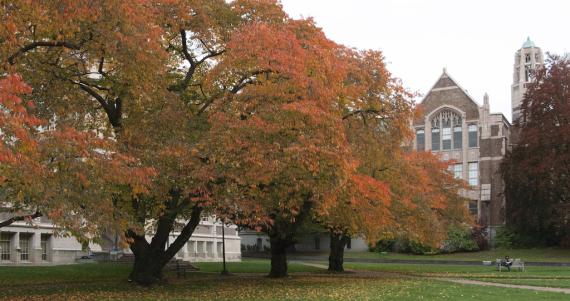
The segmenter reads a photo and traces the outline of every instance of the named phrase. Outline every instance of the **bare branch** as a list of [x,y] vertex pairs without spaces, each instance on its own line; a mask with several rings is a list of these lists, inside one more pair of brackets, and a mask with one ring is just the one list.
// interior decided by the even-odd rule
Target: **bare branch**
[[11,225],[13,223],[17,221],[20,221],[30,219],[34,219],[42,216],[42,214],[38,211],[37,210],[34,214],[21,216],[15,216],[8,219],[2,222],[0,222],[0,228]]
[[80,49],[80,45],[65,41],[38,41],[29,44],[21,48],[15,53],[8,58],[8,62],[12,65],[15,63],[15,59],[20,56],[38,47],[61,47],[69,49],[78,50]]

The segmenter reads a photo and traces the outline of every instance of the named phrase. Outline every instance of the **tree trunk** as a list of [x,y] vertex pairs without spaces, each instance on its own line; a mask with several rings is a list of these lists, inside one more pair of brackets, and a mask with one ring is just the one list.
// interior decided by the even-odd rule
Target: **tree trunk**
[[287,257],[286,250],[289,245],[291,245],[291,242],[280,238],[275,236],[270,237],[271,251],[271,269],[268,277],[275,278],[280,278],[288,276],[287,269]]
[[178,212],[170,207],[164,215],[159,218],[156,231],[150,243],[146,239],[144,234],[138,234],[131,230],[127,230],[127,237],[131,239],[130,247],[135,257],[135,261],[130,275],[128,279],[144,286],[149,286],[164,281],[164,279],[162,271],[164,267],[187,242],[200,221],[201,213],[203,209],[199,206],[193,206],[191,213],[191,217],[178,236],[166,249],[169,234],[173,227]]
[[347,235],[331,232],[330,237],[330,248],[329,263],[328,272],[344,272],[343,264],[344,256],[344,250],[350,238],[351,237],[345,236]]
[[155,256],[148,254],[144,255],[140,254],[135,256],[135,260],[132,271],[129,276],[129,280],[137,283],[144,286],[149,286],[154,284],[159,283],[164,281],[162,270],[165,266],[164,262],[166,258],[162,255],[155,255]]
[[283,220],[278,218],[274,219],[274,223],[268,232],[270,238],[271,250],[271,268],[269,277],[274,278],[280,278],[288,276],[287,271],[287,248],[295,244],[300,225],[306,222],[310,217],[310,212],[312,204],[308,195],[302,206],[302,208],[295,221],[293,222],[287,219]]

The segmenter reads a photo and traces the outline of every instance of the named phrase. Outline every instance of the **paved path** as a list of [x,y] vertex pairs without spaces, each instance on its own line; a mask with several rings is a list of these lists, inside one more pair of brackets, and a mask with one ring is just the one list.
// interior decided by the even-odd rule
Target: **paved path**
[[[374,275],[379,276],[389,274],[393,275],[397,274],[402,277],[411,278],[436,279],[442,281],[453,282],[453,283],[474,285],[485,286],[490,286],[507,288],[524,289],[537,291],[552,292],[556,292],[561,293],[570,294],[570,288],[565,288],[545,287],[525,285],[506,284],[500,283],[488,282],[473,280],[453,278],[433,277],[425,276],[394,273],[390,273],[371,271],[354,270],[346,269],[346,271],[361,274],[364,276],[370,276]],[[303,262],[304,261],[291,261],[308,266],[325,269],[329,267],[323,264]]]
[[462,284],[467,284],[485,286],[490,286],[508,288],[513,288],[533,290],[535,291],[556,292],[570,294],[570,288],[564,288],[544,287],[536,286],[522,285],[506,284],[480,281],[463,279],[435,278],[441,280],[451,282]]

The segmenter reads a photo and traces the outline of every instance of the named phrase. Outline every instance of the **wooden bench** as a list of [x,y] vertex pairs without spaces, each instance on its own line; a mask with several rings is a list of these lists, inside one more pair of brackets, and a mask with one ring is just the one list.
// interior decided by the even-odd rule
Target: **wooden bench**
[[189,271],[199,271],[199,268],[193,266],[190,262],[181,260],[179,259],[175,259],[177,260],[173,260],[169,261],[165,267],[166,272],[167,271],[175,271],[177,276],[177,278],[186,277],[186,272]]
[[498,271],[502,271],[502,269],[506,269],[510,271],[512,269],[516,269],[519,271],[525,271],[525,265],[523,261],[520,260],[522,259],[514,259],[510,267],[510,268],[504,265],[503,264],[503,259],[496,259],[496,263],[497,269]]

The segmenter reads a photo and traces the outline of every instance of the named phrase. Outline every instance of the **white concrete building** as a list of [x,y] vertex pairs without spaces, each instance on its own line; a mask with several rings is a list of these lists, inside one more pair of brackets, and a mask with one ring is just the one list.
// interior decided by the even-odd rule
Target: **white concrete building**
[[[59,236],[54,234],[55,227],[46,218],[37,218],[32,226],[24,221],[15,222],[9,226],[0,228],[0,265],[12,265],[21,264],[25,265],[62,264],[66,264],[75,263],[76,259],[89,253],[86,251],[82,250],[82,245],[73,237],[67,237]],[[94,252],[101,251],[100,245],[90,244],[89,249]]]
[[[87,250],[83,250],[81,244],[72,236],[66,237],[54,234],[57,229],[46,217],[34,219],[33,225],[22,221],[15,222],[9,226],[0,228],[0,265],[34,265],[67,264],[75,263],[78,258],[94,253],[110,255],[101,257],[112,258],[111,253],[117,248],[114,239],[108,236],[103,238],[101,245],[95,244],[90,244]],[[175,258],[193,262],[208,261],[221,261],[223,256],[222,233],[222,224],[211,218],[204,218],[196,229],[191,238],[177,254]],[[236,226],[224,226],[226,261],[241,261],[240,240]],[[180,233],[176,228],[170,235],[169,243],[173,242]],[[127,249],[120,250],[120,253],[129,254],[131,250]],[[152,236],[148,235],[146,240],[151,241]],[[0,219],[8,217],[0,214]]]
[[[270,249],[270,244],[269,237],[264,233],[246,229],[239,232],[241,239],[241,250],[244,252],[268,252]],[[330,248],[330,236],[328,232],[324,232],[324,233],[302,236],[294,246],[294,250],[301,252],[328,252]],[[345,252],[351,252],[368,251],[368,244],[363,238],[352,238],[345,248]]]
[[[222,261],[223,255],[222,232],[222,223],[216,221],[212,218],[206,216],[196,228],[190,239],[180,251],[176,254],[175,258],[193,262],[216,261]],[[241,261],[241,253],[240,246],[241,240],[237,230],[237,226],[223,226],[225,241],[225,253],[227,261]],[[180,233],[175,229],[170,236],[169,243],[172,243]],[[150,241],[150,237],[146,238]]]

